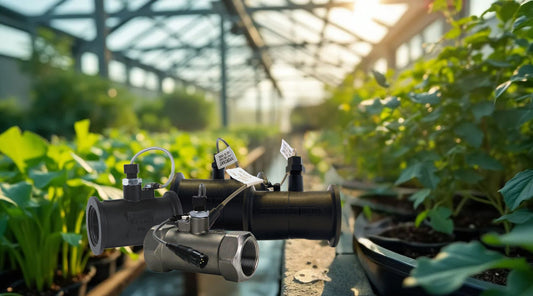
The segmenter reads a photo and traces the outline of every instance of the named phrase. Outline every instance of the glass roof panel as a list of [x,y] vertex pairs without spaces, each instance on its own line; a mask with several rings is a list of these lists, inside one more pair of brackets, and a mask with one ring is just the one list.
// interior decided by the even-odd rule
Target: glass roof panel
[[31,0],[19,0],[15,1],[9,0],[0,0],[0,5],[19,12],[26,15],[39,15],[44,13],[56,0],[43,0],[39,1]]
[[[346,72],[353,69],[361,59],[371,51],[372,45],[358,40],[357,36],[374,43],[379,42],[389,29],[382,25],[393,26],[407,10],[407,4],[382,4],[375,0],[244,0],[248,7],[279,6],[312,4],[319,7],[312,10],[265,10],[251,14],[255,23],[259,25],[259,31],[266,46],[266,52],[273,60],[272,72],[284,92],[295,93],[298,84],[284,81],[283,77],[291,76],[315,82],[319,80],[328,83],[338,82]],[[187,80],[197,80],[208,86],[210,81],[219,77],[219,37],[220,29],[219,15],[215,13],[207,15],[183,15],[172,16],[137,16],[110,34],[107,39],[108,47],[114,51],[124,50],[125,55],[166,71],[176,65],[178,75]],[[229,75],[239,81],[254,80],[255,71],[250,61],[255,55],[249,47],[244,34],[236,35],[230,32],[233,23],[228,20],[226,24],[227,62]],[[51,21],[52,26],[86,40],[94,40],[96,31],[92,17],[85,19],[60,19]],[[60,0],[0,0],[0,5],[29,16],[41,14],[53,7]],[[158,0],[153,2],[151,10],[155,12],[179,10],[212,9],[212,0]],[[55,14],[91,14],[94,9],[94,0],[67,0],[55,9]],[[119,12],[126,8],[135,11],[154,0],[104,0],[106,12]],[[339,7],[328,9],[324,7],[330,3],[354,1],[354,10]],[[119,24],[123,21],[116,15],[105,22],[109,28]],[[291,46],[306,42],[305,46]],[[245,84],[238,89],[251,87]],[[165,47],[176,47],[166,51]],[[261,70],[262,80],[266,76]],[[195,49],[208,45],[207,48]],[[212,89],[218,89],[218,84]],[[323,20],[327,15],[328,21]]]
[[96,31],[94,27],[94,23],[92,20],[84,19],[79,19],[77,20],[54,20],[50,22],[52,26],[59,29],[63,31],[82,38],[86,40],[93,40],[96,35]]
[[[90,13],[94,11],[94,1],[86,0],[70,0],[65,2],[59,6],[55,9],[55,13],[59,14],[74,13]],[[108,4],[106,0],[106,9],[108,8]],[[52,1],[53,4],[57,1]],[[110,7],[115,5],[109,5]],[[116,2],[114,1],[108,1],[111,2]]]

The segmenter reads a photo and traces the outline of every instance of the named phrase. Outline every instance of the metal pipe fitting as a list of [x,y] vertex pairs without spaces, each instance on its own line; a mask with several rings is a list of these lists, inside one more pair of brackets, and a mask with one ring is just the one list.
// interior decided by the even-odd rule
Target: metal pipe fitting
[[207,264],[203,267],[196,266],[185,261],[177,255],[169,248],[155,239],[152,233],[157,227],[153,227],[146,235],[144,241],[144,254],[147,267],[151,270],[157,272],[165,272],[173,270],[179,270],[196,273],[206,273],[210,274],[221,275],[227,280],[237,282],[248,280],[254,273],[257,267],[259,254],[259,248],[256,239],[250,232],[238,231],[225,232],[221,231],[210,231],[207,233],[199,235],[180,231],[176,226],[168,225],[163,227],[158,231],[157,236],[162,238],[166,242],[172,244],[180,244],[199,251],[204,254],[209,258]]

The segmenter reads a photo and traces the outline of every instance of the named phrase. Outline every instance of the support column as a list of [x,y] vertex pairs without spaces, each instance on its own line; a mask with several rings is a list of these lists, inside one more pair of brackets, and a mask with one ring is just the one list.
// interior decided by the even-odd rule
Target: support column
[[227,79],[226,56],[226,46],[225,33],[225,29],[224,22],[225,24],[224,15],[222,11],[220,14],[220,75],[221,79],[220,80],[221,84],[220,91],[220,98],[221,112],[222,126],[227,128],[228,124],[227,99]]
[[106,23],[106,17],[104,5],[104,0],[94,0],[95,11],[94,14],[94,18],[96,30],[96,36],[95,41],[96,51],[98,58],[98,62],[99,72],[100,76],[107,78],[109,76],[108,65],[108,52],[106,44],[107,31],[105,21]]
[[260,85],[260,79],[258,67],[260,66],[256,66],[254,71],[255,75],[256,95],[256,123],[259,125],[263,124],[262,123],[262,97]]

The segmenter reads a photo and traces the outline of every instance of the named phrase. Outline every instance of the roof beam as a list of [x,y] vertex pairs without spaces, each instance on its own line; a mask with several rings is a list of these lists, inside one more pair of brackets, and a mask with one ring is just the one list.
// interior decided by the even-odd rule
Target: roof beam
[[[172,46],[162,45],[142,47],[133,47],[128,49],[146,52],[162,50],[186,50],[197,51],[207,49],[218,49],[217,45],[210,44],[203,46],[195,46],[184,44],[186,45]],[[351,42],[349,43],[338,42],[329,40],[325,40],[327,41],[310,43],[311,42],[297,42],[278,44],[268,45],[263,47],[263,50],[275,49],[288,47],[295,48],[302,48],[312,46],[330,45],[348,46],[352,44]],[[227,46],[233,49],[247,49],[250,47],[247,45],[239,45],[235,46]]]
[[[136,59],[129,58],[119,51],[113,51],[111,54],[113,58],[112,59],[125,64],[128,64],[133,67],[137,67],[147,71],[153,72],[160,75],[173,78],[185,84],[193,85],[206,92],[211,92],[213,91],[199,86],[193,82],[183,79],[168,71],[162,70],[143,63]],[[10,26],[29,33],[32,31],[35,24],[24,15],[0,5],[0,23]],[[67,37],[80,43],[86,43],[87,41],[61,30],[45,24],[41,24],[41,26],[46,28],[61,36]],[[88,48],[87,51],[94,53],[94,48]]]
[[271,80],[272,84],[281,98],[283,95],[277,81],[273,76],[270,68],[272,64],[271,58],[267,51],[260,50],[265,46],[265,44],[262,37],[258,30],[254,24],[250,15],[247,11],[243,1],[237,0],[232,0],[230,1],[225,1],[224,3],[228,9],[228,11],[234,11],[239,18],[242,23],[244,31],[247,41],[250,46],[254,51],[258,52],[260,62],[263,67],[267,77]]
[[[126,10],[128,9],[107,13],[108,17],[115,17],[123,19],[131,17],[132,15],[136,17],[147,17],[168,16],[166,17],[189,15],[214,15],[220,13],[211,8],[188,10],[180,9],[156,11],[151,8],[148,9],[138,10]],[[256,6],[250,7],[246,7],[246,12],[250,14],[265,11],[303,10],[311,10],[322,8],[327,8],[338,7],[342,8],[353,9],[353,3],[349,1],[343,1],[344,2],[321,3],[315,3],[297,4],[290,2],[284,5]],[[64,13],[60,14],[54,14],[43,16],[33,16],[31,18],[41,22],[48,22],[55,19],[73,19],[88,18],[92,17],[92,13]]]

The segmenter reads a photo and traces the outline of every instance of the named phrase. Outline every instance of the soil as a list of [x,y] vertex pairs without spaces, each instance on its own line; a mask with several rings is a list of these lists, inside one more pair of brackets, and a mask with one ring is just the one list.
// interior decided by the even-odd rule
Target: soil
[[425,226],[416,227],[411,224],[402,223],[395,227],[391,229],[387,230],[379,235],[390,238],[396,238],[407,241],[411,242],[430,243],[444,243],[452,241],[450,236],[436,231],[429,227]]
[[507,269],[491,269],[485,271],[480,274],[472,276],[474,277],[474,278],[489,282],[490,282],[501,285],[506,285],[507,281],[507,277],[511,270]]
[[5,290],[5,292],[14,293],[18,293],[22,295],[29,296],[50,296],[57,295],[61,288],[77,283],[83,280],[87,275],[85,274],[76,276],[72,278],[66,279],[62,277],[61,271],[57,271],[52,285],[49,290],[39,292],[35,290],[31,290],[27,288],[22,279],[13,284]]

